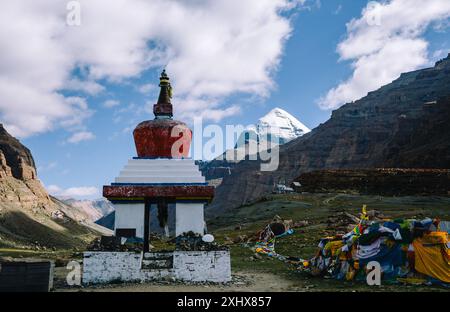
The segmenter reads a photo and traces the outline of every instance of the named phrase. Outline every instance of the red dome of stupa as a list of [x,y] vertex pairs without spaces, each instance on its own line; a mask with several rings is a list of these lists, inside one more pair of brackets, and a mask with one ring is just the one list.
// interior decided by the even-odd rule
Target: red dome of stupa
[[182,158],[188,156],[192,137],[192,132],[185,123],[178,121],[172,119],[173,113],[173,108],[171,102],[171,87],[169,78],[164,70],[161,75],[160,80],[160,93],[157,104],[154,105],[153,110],[156,119],[141,122],[135,129],[133,133],[138,157],[143,158]]

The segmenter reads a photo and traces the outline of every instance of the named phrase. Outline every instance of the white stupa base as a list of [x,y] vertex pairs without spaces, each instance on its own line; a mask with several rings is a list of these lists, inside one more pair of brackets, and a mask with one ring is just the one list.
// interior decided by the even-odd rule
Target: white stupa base
[[113,204],[115,211],[115,225],[114,229],[117,236],[117,229],[135,229],[136,237],[140,238],[144,238],[144,215],[145,203],[137,203],[133,204],[129,203]]
[[[155,185],[189,185],[206,184],[205,179],[202,175],[198,167],[192,159],[131,159],[120,173],[119,177],[114,180],[116,184],[132,185],[136,184]],[[176,236],[192,231],[197,234],[203,235],[205,226],[204,219],[204,202],[181,200],[175,204],[176,214],[176,223],[175,228]],[[117,236],[117,230],[120,229],[131,231],[135,230],[136,237],[140,238],[144,238],[144,214],[145,206],[142,201],[134,203],[117,201],[113,203],[116,211],[115,218],[115,230]]]
[[[123,252],[85,252],[83,263],[83,284],[93,284],[117,282],[145,282],[155,280],[175,280],[194,282],[210,282],[223,283],[231,281],[231,268],[230,255],[229,251],[176,251],[172,253],[147,253],[144,257],[143,253]],[[151,258],[155,259],[159,258],[170,259],[169,264],[165,267],[158,268],[158,260],[154,260],[154,268],[148,268],[152,263],[146,262],[145,258]]]
[[[192,232],[196,234],[203,235],[205,230],[204,213],[204,203],[188,202],[179,202],[175,204],[176,213],[175,211],[176,218],[175,225],[175,235],[178,236],[188,232]],[[118,229],[134,230],[137,238],[144,238],[144,211],[145,207],[144,203],[114,203],[115,213],[115,232],[116,236]]]
[[176,226],[175,228],[176,236],[182,235],[183,233],[192,232],[200,235],[204,235],[205,226],[204,217],[204,203],[176,203]]

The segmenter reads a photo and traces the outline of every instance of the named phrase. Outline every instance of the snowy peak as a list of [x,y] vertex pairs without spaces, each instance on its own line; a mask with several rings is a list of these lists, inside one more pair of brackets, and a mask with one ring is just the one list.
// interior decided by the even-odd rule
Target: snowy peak
[[267,114],[261,118],[259,120],[256,126],[256,131],[260,136],[268,134],[266,133],[271,133],[272,136],[277,136],[280,140],[280,144],[283,144],[287,142],[303,135],[311,131],[311,130],[302,123],[296,118],[284,110],[278,107],[273,109]]
[[259,119],[255,125],[248,128],[248,130],[242,133],[236,145],[238,149],[243,147],[251,141],[256,141],[260,143],[266,141],[270,141],[276,144],[284,144],[305,134],[312,131],[296,118],[284,110],[278,107],[273,109],[267,114]]

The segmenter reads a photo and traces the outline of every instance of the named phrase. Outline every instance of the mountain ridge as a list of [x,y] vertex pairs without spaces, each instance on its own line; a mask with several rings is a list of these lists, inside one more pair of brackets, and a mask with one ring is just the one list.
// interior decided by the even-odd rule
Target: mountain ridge
[[70,206],[74,208],[72,209],[77,212],[77,217],[75,218],[79,221],[86,221],[95,222],[100,219],[112,212],[114,208],[110,202],[106,198],[101,198],[93,200],[79,200],[72,198],[68,198],[56,197],[61,201]]

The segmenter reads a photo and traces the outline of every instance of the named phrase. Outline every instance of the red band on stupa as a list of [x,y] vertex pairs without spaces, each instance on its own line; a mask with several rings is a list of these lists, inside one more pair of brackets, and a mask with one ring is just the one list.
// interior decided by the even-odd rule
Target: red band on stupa
[[201,198],[212,199],[214,195],[214,186],[198,185],[179,185],[158,186],[120,185],[113,185],[111,186],[104,186],[103,191],[103,196],[107,198],[124,198],[155,197],[176,198],[180,197],[191,198]]

